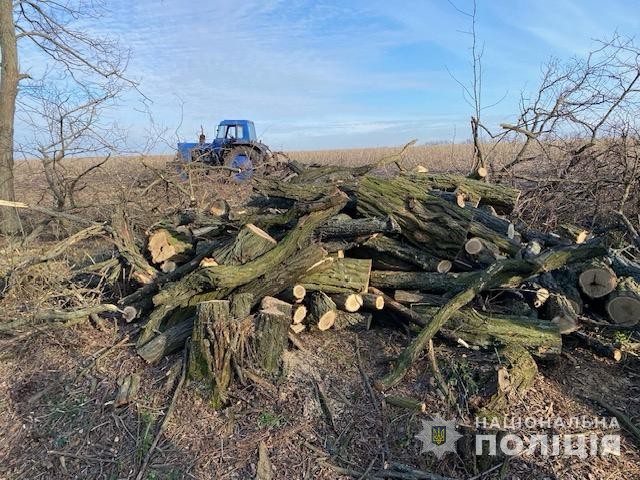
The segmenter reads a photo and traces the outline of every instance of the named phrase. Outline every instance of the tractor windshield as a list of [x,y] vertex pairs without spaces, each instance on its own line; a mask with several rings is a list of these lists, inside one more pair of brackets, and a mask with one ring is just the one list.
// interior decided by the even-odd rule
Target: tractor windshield
[[217,129],[217,131],[216,138],[221,139],[225,138],[226,136],[227,126],[225,125],[219,125]]

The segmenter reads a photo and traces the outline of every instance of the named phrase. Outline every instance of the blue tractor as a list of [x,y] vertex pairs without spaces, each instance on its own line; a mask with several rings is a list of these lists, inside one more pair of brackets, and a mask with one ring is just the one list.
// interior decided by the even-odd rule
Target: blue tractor
[[233,170],[234,176],[238,181],[250,178],[257,169],[261,169],[270,152],[268,147],[257,140],[254,123],[248,120],[223,120],[218,125],[215,139],[211,142],[207,142],[204,133],[200,134],[199,143],[178,143],[177,160],[185,162],[195,161],[215,166],[226,166]]

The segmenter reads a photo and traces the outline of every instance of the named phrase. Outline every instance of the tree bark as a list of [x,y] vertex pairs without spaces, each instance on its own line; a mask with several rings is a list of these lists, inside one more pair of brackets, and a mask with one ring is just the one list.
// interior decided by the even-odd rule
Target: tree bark
[[316,323],[319,330],[323,331],[329,329],[334,324],[336,316],[337,308],[336,304],[326,294],[321,291],[314,291],[309,295],[308,308],[309,320]]
[[278,310],[272,309],[259,311],[256,321],[256,357],[259,364],[264,371],[272,375],[277,374],[280,368],[282,354],[286,347],[288,339],[288,333],[291,323],[291,319]]
[[371,270],[371,259],[335,258],[330,268],[313,274],[307,275],[300,279],[300,283],[309,291],[321,290],[327,293],[365,293],[368,289]]
[[[14,132],[15,104],[18,90],[19,74],[17,43],[13,15],[13,0],[0,0],[0,50],[1,54],[0,75],[0,200],[15,201],[14,176]],[[17,233],[21,227],[16,208],[0,208],[0,233],[9,235]]]

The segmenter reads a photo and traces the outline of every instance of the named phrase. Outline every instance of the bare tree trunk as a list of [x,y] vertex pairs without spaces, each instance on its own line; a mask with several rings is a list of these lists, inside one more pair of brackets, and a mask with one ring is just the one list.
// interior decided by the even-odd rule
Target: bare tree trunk
[[[15,201],[13,170],[14,161],[13,156],[13,144],[15,105],[19,80],[17,50],[17,45],[13,15],[13,0],[0,0],[0,42],[1,62],[0,85],[0,199]],[[19,228],[19,220],[16,210],[12,208],[1,208],[0,213],[0,232],[6,234],[12,234],[17,232]]]

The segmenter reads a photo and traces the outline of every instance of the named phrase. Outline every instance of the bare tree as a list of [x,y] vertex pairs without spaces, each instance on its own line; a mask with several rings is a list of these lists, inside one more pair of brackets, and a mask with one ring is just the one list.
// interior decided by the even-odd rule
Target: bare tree
[[[502,173],[508,172],[518,165],[541,157],[551,158],[550,149],[560,149],[567,154],[568,161],[560,174],[564,176],[588,158],[587,152],[594,148],[598,139],[606,137],[619,127],[620,118],[634,119],[639,105],[640,79],[640,47],[636,46],[632,39],[615,35],[610,41],[599,41],[598,48],[589,53],[586,58],[574,58],[565,63],[552,59],[544,68],[541,82],[535,94],[529,97],[521,95],[521,112],[515,125],[501,124],[502,128],[512,132],[523,141],[514,158],[500,169]],[[533,146],[538,146],[537,152],[532,154]]]
[[[114,123],[105,121],[103,117],[105,110],[111,107],[122,91],[123,85],[119,82],[103,82],[98,90],[93,86],[89,88],[75,85],[72,91],[59,87],[57,83],[45,82],[40,87],[30,89],[29,95],[19,102],[18,112],[22,124],[28,126],[32,133],[32,138],[24,143],[18,143],[16,149],[26,157],[40,159],[56,210],[63,210],[67,207],[76,208],[76,193],[84,187],[83,180],[89,173],[102,166],[113,153],[120,152],[125,148],[126,134]],[[97,157],[93,162],[66,162],[73,157]]]
[[[113,82],[117,79],[133,85],[123,77],[128,62],[129,51],[121,47],[116,39],[90,36],[78,29],[78,21],[84,19],[98,19],[103,12],[104,4],[97,0],[86,2],[81,0],[60,2],[56,0],[0,0],[0,50],[2,54],[2,74],[0,81],[0,198],[14,200],[15,196],[13,181],[14,149],[14,124],[19,81],[30,78],[29,73],[20,73],[18,59],[19,44],[24,41],[30,42],[47,62],[53,62],[60,71],[65,71],[67,79],[80,86],[95,85],[95,80]],[[16,212],[9,209],[1,209],[0,214],[0,232],[11,234],[19,230],[19,219]]]

